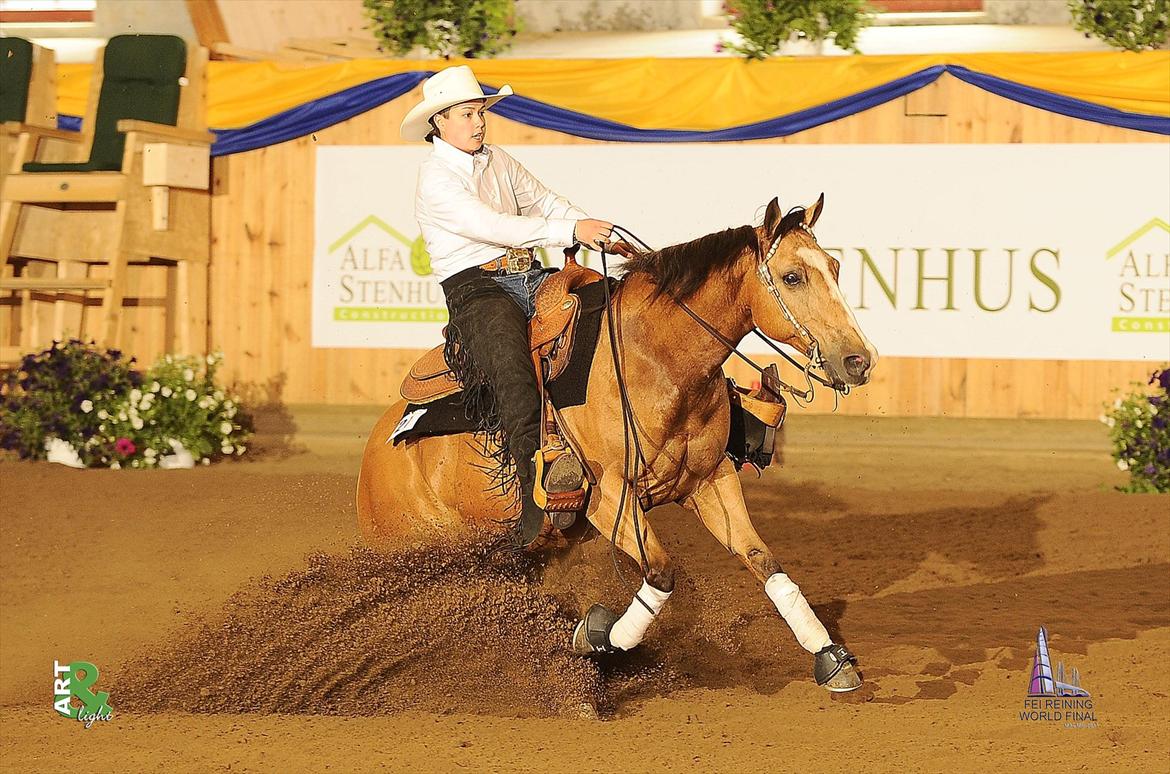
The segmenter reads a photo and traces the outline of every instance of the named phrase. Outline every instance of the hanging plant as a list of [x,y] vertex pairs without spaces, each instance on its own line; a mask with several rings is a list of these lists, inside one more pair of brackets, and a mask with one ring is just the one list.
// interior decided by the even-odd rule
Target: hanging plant
[[1132,51],[1137,51],[1167,47],[1170,34],[1170,0],[1067,0],[1075,28],[1085,33],[1086,37],[1097,37],[1112,46]]
[[514,4],[514,0],[363,0],[363,5],[372,23],[372,30],[384,50],[397,56],[405,55],[417,45],[444,58],[460,57],[475,58],[492,57],[508,48],[517,31]]
[[857,53],[857,37],[860,31],[870,24],[870,9],[864,0],[726,0],[725,7],[731,25],[742,42],[720,41],[715,49],[735,51],[749,59],[760,60],[778,53],[787,42],[803,40],[819,42],[831,39],[838,47]]

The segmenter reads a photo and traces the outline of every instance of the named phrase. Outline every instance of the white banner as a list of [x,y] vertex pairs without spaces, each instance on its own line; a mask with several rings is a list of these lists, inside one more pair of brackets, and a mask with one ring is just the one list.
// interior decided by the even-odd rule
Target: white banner
[[[653,246],[664,246],[761,219],[764,205],[776,195],[784,208],[810,204],[824,191],[827,203],[816,229],[820,245],[842,261],[840,283],[864,330],[884,356],[1097,360],[1168,360],[1170,352],[1170,143],[1117,145],[641,145],[517,146],[507,149],[537,177],[595,217],[621,223]],[[442,290],[433,277],[413,214],[418,165],[431,147],[318,147],[312,331],[314,347],[426,348],[437,344],[447,315]],[[546,265],[559,265],[559,250],[546,256]],[[763,351],[748,338],[749,351]],[[597,269],[598,255],[586,256]]]

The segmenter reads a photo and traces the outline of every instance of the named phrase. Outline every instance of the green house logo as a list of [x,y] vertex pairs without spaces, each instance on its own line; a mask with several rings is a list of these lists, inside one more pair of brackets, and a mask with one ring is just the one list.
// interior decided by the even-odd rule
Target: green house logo
[[1170,222],[1156,217],[1151,219],[1108,250],[1105,257],[1110,264],[1118,283],[1115,313],[1111,320],[1111,331],[1121,333],[1170,333]]
[[337,322],[446,322],[448,315],[439,285],[434,280],[429,254],[422,236],[411,239],[378,216],[369,214],[330,243],[327,248],[338,290],[331,317]]

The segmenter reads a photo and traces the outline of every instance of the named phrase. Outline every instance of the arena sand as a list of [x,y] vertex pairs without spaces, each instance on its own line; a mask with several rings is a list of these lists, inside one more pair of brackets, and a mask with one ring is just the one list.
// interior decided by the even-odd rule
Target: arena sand
[[[1102,428],[1092,423],[791,417],[781,466],[743,480],[756,525],[832,631],[858,654],[867,686],[856,694],[834,697],[811,683],[811,658],[798,648],[751,576],[681,509],[655,511],[655,525],[679,566],[678,589],[641,649],[597,660],[573,657],[565,647],[575,617],[596,600],[623,609],[635,582],[631,563],[616,576],[606,542],[598,539],[544,558],[488,557],[474,544],[380,555],[359,546],[352,500],[364,429],[376,418],[368,410],[305,410],[278,422],[262,417],[256,459],[182,472],[75,471],[51,465],[0,460],[3,507],[0,537],[0,752],[6,771],[46,771],[86,767],[107,770],[731,771],[763,767],[770,770],[975,771],[1033,766],[1055,771],[1165,771],[1170,755],[1170,508],[1166,497],[1121,495]],[[1095,728],[1020,720],[1038,626],[1048,626],[1053,659],[1078,668],[1094,702]],[[52,660],[95,662],[116,714],[88,730],[55,716],[51,704]]]

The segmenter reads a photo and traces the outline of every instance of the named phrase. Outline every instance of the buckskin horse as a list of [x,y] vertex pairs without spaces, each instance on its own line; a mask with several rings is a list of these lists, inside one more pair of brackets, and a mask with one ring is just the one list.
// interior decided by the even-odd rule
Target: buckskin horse
[[[877,357],[838,287],[839,263],[819,246],[812,230],[823,208],[823,194],[814,205],[783,214],[776,198],[767,206],[762,227],[742,226],[632,258],[612,295],[613,349],[606,346],[610,323],[604,318],[588,381],[586,403],[562,410],[560,420],[596,482],[585,515],[599,531],[642,566],[643,586],[620,618],[597,604],[578,622],[572,644],[579,653],[627,650],[638,644],[674,586],[673,564],[643,512],[664,503],[677,503],[694,512],[720,543],[737,556],[759,581],[802,647],[812,654],[815,682],[833,691],[850,691],[862,685],[853,654],[832,640],[801,593],[751,523],[734,463],[725,454],[732,411],[722,366],[731,352],[727,342],[738,342],[754,329],[815,359],[831,387],[839,391],[867,383]],[[357,490],[358,524],[369,543],[386,544],[475,529],[500,532],[511,503],[491,490],[480,445],[465,434],[422,438],[398,445],[387,443],[405,409],[401,401],[387,410],[373,429],[364,452]],[[640,476],[630,474],[628,440],[616,431],[632,415],[646,465]],[[634,483],[638,497],[629,499],[642,518],[619,518],[619,503]],[[638,388],[622,395],[618,376]]]

